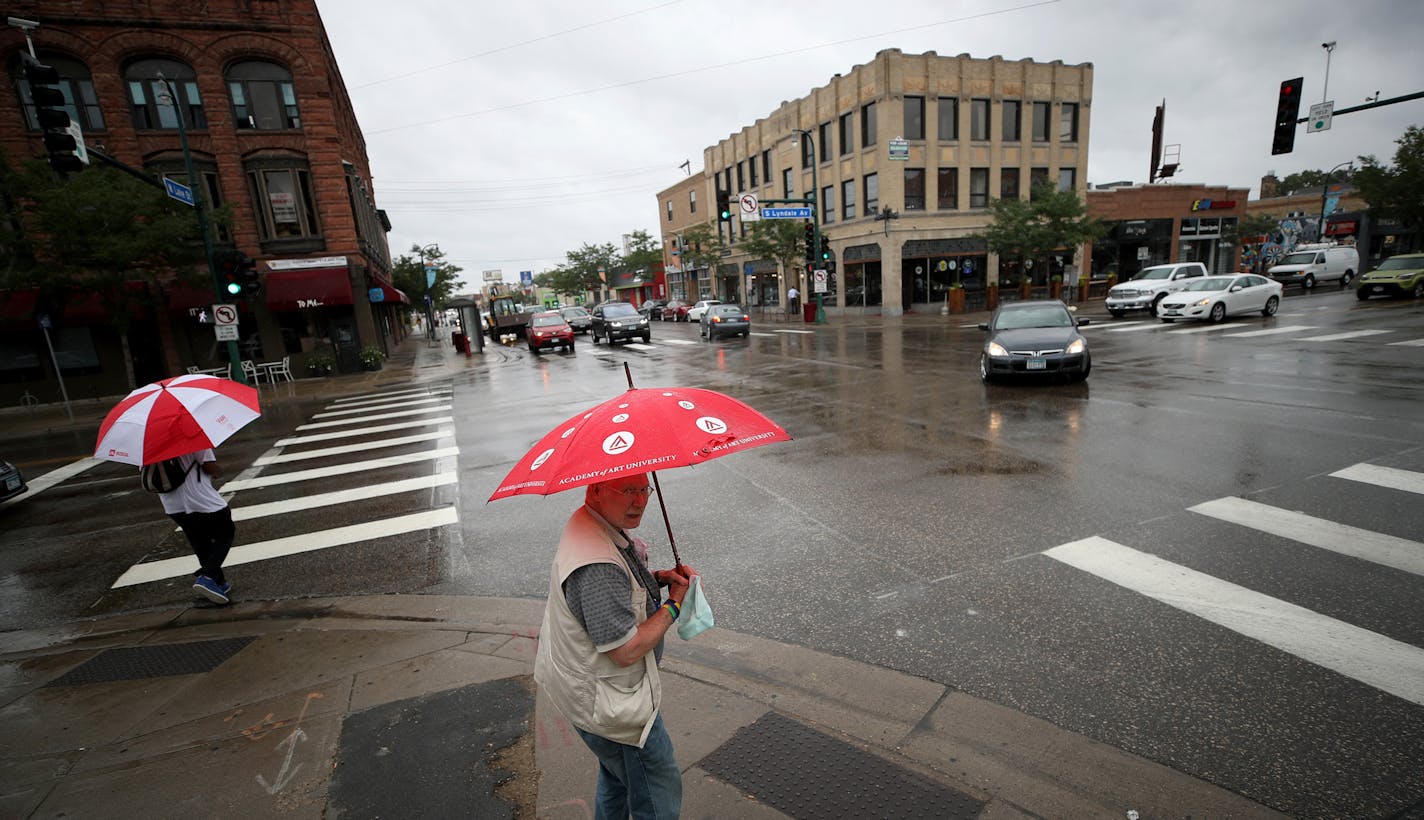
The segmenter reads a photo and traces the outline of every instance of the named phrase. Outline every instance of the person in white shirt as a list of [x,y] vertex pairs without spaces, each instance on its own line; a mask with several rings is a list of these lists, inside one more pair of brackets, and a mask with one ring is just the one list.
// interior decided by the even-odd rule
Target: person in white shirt
[[788,312],[794,316],[799,311],[799,291],[795,286],[791,286],[787,291],[788,305]]
[[216,604],[227,604],[230,600],[231,585],[226,581],[222,566],[234,542],[235,527],[229,506],[213,485],[213,478],[221,476],[222,471],[211,448],[179,457],[186,474],[183,483],[170,492],[158,494],[164,510],[181,528],[201,564],[195,575],[194,590]]

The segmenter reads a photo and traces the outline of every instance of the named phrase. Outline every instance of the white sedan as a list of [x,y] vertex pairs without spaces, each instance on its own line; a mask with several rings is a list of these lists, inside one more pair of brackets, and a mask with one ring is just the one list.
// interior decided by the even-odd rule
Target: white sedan
[[1162,299],[1157,310],[1157,317],[1169,324],[1177,319],[1219,322],[1230,315],[1259,311],[1264,316],[1272,316],[1277,312],[1283,288],[1280,283],[1255,274],[1223,274],[1194,279],[1181,290],[1173,293]]
[[687,320],[690,322],[700,322],[703,315],[709,307],[713,305],[722,304],[721,300],[700,300],[691,308],[687,311]]

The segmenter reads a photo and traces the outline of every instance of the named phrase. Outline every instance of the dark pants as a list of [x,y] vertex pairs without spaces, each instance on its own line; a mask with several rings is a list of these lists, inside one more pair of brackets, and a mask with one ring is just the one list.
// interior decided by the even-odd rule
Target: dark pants
[[181,528],[200,563],[200,569],[194,574],[205,576],[220,585],[226,584],[222,566],[235,539],[235,528],[229,508],[225,507],[219,511],[207,513],[178,513],[169,515]]

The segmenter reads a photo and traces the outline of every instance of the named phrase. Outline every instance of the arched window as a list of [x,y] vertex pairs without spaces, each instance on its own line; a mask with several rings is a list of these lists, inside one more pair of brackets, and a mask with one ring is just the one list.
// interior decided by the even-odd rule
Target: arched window
[[[78,123],[84,132],[104,131],[105,127],[101,111],[96,98],[89,70],[82,62],[63,57],[47,55],[39,58],[41,62],[54,68],[60,77],[58,87],[64,97],[66,110],[72,121]],[[21,101],[26,127],[32,131],[40,131],[28,83],[23,78],[23,65],[17,61],[13,73],[16,78],[17,93]]]
[[177,129],[179,125],[173,91],[184,115],[184,126],[188,129],[207,129],[207,124],[194,70],[186,64],[168,58],[147,58],[134,61],[127,65],[124,72],[135,128],[139,130]]
[[300,129],[301,125],[300,114],[290,72],[284,66],[264,61],[244,61],[232,65],[227,71],[226,78],[233,106],[235,128],[241,129],[274,130]]

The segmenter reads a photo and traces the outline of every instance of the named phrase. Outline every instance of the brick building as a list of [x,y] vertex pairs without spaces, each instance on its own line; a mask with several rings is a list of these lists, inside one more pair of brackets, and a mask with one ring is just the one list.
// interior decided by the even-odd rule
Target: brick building
[[[314,0],[217,0],[197,6],[177,0],[73,0],[63,3],[14,0],[8,12],[41,24],[30,35],[39,60],[57,68],[72,120],[81,124],[87,144],[154,177],[187,181],[176,110],[182,110],[199,189],[213,206],[230,206],[232,229],[215,234],[216,249],[238,249],[257,261],[265,284],[259,296],[239,303],[242,357],[267,362],[288,356],[300,376],[304,356],[320,348],[332,352],[342,370],[358,369],[357,353],[363,346],[385,347],[404,332],[395,314],[406,298],[390,284],[389,224],[375,203],[365,142]],[[166,287],[158,281],[133,283],[131,357],[138,383],[224,362],[224,352],[198,314],[215,299],[209,288]],[[56,321],[58,358],[71,393],[106,395],[125,391],[125,369],[109,317],[74,300]],[[11,403],[26,391],[49,401],[55,379],[35,321],[35,300],[21,289],[0,297],[0,401]],[[0,53],[11,79],[0,93],[0,144],[10,159],[44,155],[34,113],[20,69],[25,33],[13,26],[0,32]]]
[[1096,279],[1115,274],[1118,279],[1127,279],[1144,267],[1167,262],[1200,261],[1212,272],[1235,271],[1239,262],[1237,249],[1228,236],[1247,210],[1248,189],[1194,184],[1151,184],[1087,191],[1086,202],[1088,214],[1105,222],[1109,232],[1090,247],[1091,276]]

